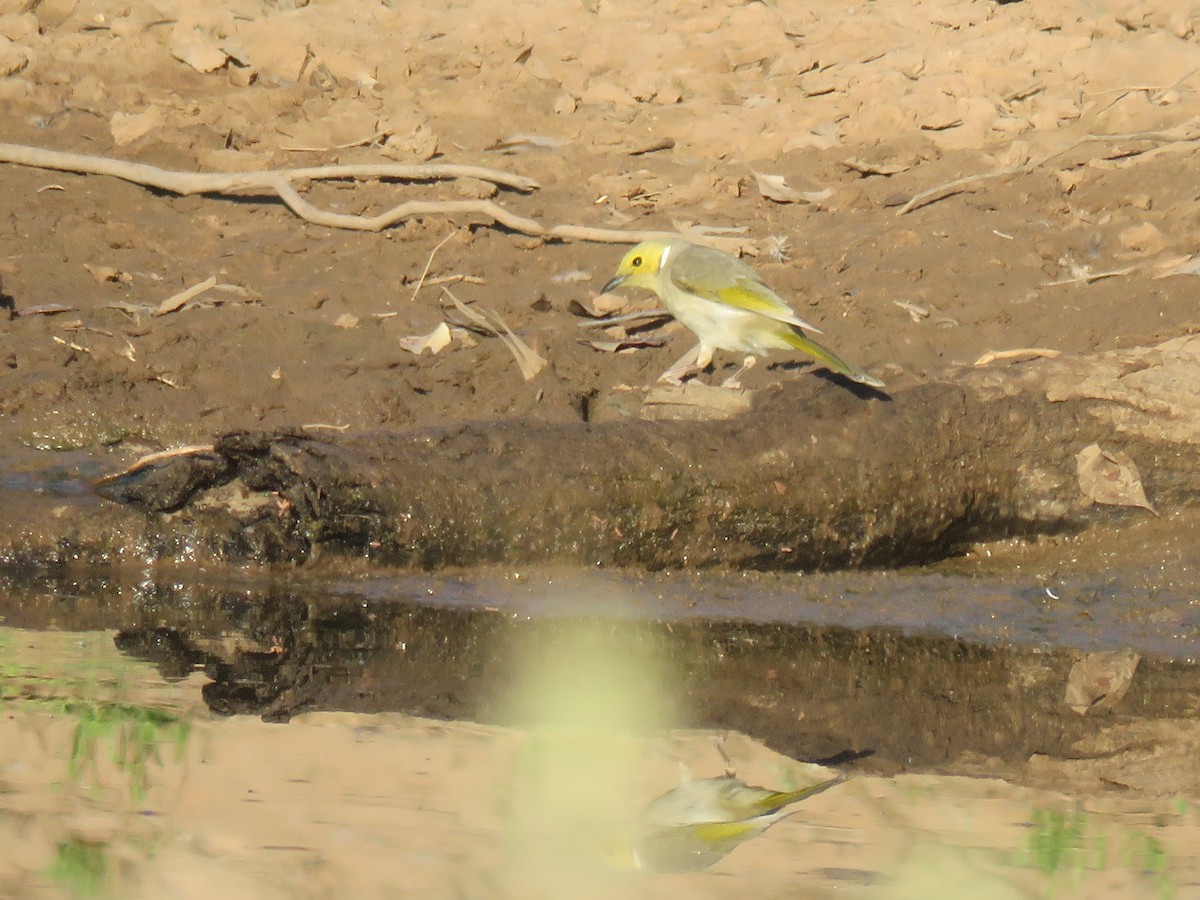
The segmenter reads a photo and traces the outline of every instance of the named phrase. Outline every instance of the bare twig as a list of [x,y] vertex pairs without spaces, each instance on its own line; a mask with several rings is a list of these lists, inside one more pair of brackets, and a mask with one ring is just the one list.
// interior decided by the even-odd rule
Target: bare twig
[[273,188],[275,180],[388,179],[410,181],[472,178],[506,186],[522,192],[529,192],[540,187],[535,180],[491,168],[467,165],[431,164],[408,165],[394,164],[337,165],[257,172],[211,173],[182,172],[111,158],[66,152],[15,144],[0,143],[0,161],[39,168],[116,177],[139,185],[153,187],[180,195],[203,193],[223,193],[254,188]]
[[215,286],[218,282],[215,275],[192,286],[162,301],[152,314],[157,317],[169,314],[178,310],[195,297]]
[[224,194],[256,189],[273,191],[300,218],[311,223],[339,229],[377,232],[406,219],[423,215],[481,215],[514,232],[549,239],[631,244],[654,237],[675,237],[671,232],[610,229],[568,224],[547,228],[537,221],[515,213],[490,200],[425,200],[404,202],[372,217],[337,213],[313,206],[299,194],[293,183],[324,180],[368,179],[410,181],[427,181],[474,178],[528,193],[540,187],[534,179],[482,166],[441,164],[394,164],[337,165],[256,172],[214,173],[172,171],[142,163],[0,142],[0,161],[38,168],[108,176],[182,196],[198,194]]
[[197,173],[173,171],[146,164],[26,146],[0,143],[0,161],[47,169],[105,175],[184,196],[200,193],[222,194],[254,189],[272,189],[292,211],[306,221],[335,228],[377,232],[402,220],[424,214],[481,214],[517,232],[540,235],[546,231],[538,222],[517,215],[489,200],[417,201],[405,202],[373,217],[334,213],[319,209],[303,199],[292,184],[297,181],[348,179],[370,179],[418,181],[475,178],[526,192],[539,187],[533,179],[480,166],[432,164],[412,165],[393,164],[345,165],[235,173]]
[[1091,271],[1087,266],[1081,266],[1068,258],[1064,261],[1071,273],[1070,277],[1042,283],[1042,286],[1059,286],[1069,284],[1089,284],[1109,278],[1124,276],[1145,267],[1146,263],[1137,264],[1119,269],[1096,272]]
[[335,213],[317,208],[302,198],[285,177],[279,176],[267,186],[277,193],[287,206],[301,218],[311,223],[340,229],[377,232],[406,219],[421,215],[474,213],[488,216],[501,225],[521,233],[535,235],[545,235],[545,228],[534,220],[517,215],[489,200],[423,201],[407,201],[375,216],[365,216]]
[[606,327],[630,321],[647,320],[658,318],[669,317],[670,313],[666,310],[656,309],[652,310],[640,311],[617,316],[591,319],[578,323],[577,327],[584,328]]
[[678,237],[675,232],[648,230],[644,231],[600,228],[596,227],[563,224],[554,226],[544,233],[549,237],[603,243],[626,243],[635,244],[645,240]]
[[52,336],[53,341],[70,349],[76,352],[87,353],[91,354],[91,350],[72,341],[68,341],[58,336]]
[[898,210],[897,216],[902,216],[913,210],[961,192],[969,185],[982,181],[1032,171],[1036,164],[1030,164],[970,175],[927,189],[916,194]]
[[428,256],[425,266],[410,298],[410,303],[416,300],[418,294],[426,279],[436,253],[453,237],[456,232],[452,231],[435,246]]
[[121,471],[103,476],[93,481],[94,486],[109,483],[132,474],[157,463],[182,456],[208,455],[215,452],[215,447],[212,443],[201,445],[188,445],[150,453],[141,457]]
[[1012,175],[1024,174],[1032,171],[1084,144],[1093,142],[1154,141],[1170,143],[1200,141],[1200,131],[1177,128],[1168,130],[1113,134],[1090,133],[1067,145],[1037,160],[1018,166],[970,175],[927,189],[916,194],[897,211],[897,217],[959,192],[970,185],[982,181]]
[[434,286],[459,283],[466,283],[476,285],[483,285],[487,283],[485,279],[474,275],[459,273],[437,276],[433,278],[427,278],[424,283],[428,286]]
[[1021,348],[1001,351],[988,351],[981,356],[973,363],[973,367],[981,367],[989,365],[993,362],[1018,359],[1025,360],[1030,360],[1038,358],[1056,358],[1061,356],[1061,351],[1045,348]]

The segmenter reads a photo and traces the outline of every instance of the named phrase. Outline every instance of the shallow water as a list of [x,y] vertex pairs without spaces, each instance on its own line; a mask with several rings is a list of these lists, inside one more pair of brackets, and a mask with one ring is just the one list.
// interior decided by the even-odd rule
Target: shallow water
[[154,661],[166,678],[205,672],[204,699],[216,713],[253,713],[278,721],[312,709],[370,712],[392,711],[510,725],[535,725],[514,708],[510,690],[524,658],[546,654],[582,623],[596,634],[591,647],[617,649],[607,677],[621,677],[621,659],[652,658],[657,666],[649,693],[668,699],[674,714],[666,726],[742,730],[796,759],[852,761],[865,771],[963,771],[962,754],[982,754],[999,761],[995,772],[1017,778],[1033,752],[1068,757],[1077,741],[1093,739],[1114,723],[1110,713],[1081,717],[1063,699],[1075,665],[1088,651],[1136,650],[1136,675],[1117,710],[1126,717],[1191,717],[1200,688],[1200,669],[1192,664],[1198,609],[1183,592],[1145,592],[1140,606],[1118,577],[1088,582],[1058,579],[1056,600],[1038,583],[925,572],[784,576],[633,576],[613,573],[532,571],[435,577],[403,575],[307,581],[299,578],[194,580],[177,571],[122,580],[109,575],[9,575],[0,580],[8,625],[30,628],[112,629],[123,652]]
[[466,609],[490,607],[532,617],[574,615],[644,619],[739,621],[796,625],[838,625],[849,628],[891,627],[905,634],[938,634],[980,644],[1075,649],[1090,651],[1127,649],[1191,660],[1200,649],[1200,593],[1191,582],[1149,587],[1142,576],[1129,573],[1055,578],[1052,584],[1037,576],[983,576],[924,571],[778,575],[763,573],[741,575],[693,574],[633,576],[621,573],[524,571],[520,573],[490,573],[451,577],[396,576],[329,584],[330,592],[375,603],[403,597],[432,605]]
[[[413,847],[412,833],[399,837],[377,815],[381,807],[422,834],[426,842],[410,870],[428,869],[427,895],[529,896],[511,878],[512,851],[501,820],[464,827],[457,811],[432,823],[411,790],[437,797],[470,782],[462,766],[479,741],[474,722],[498,727],[503,742],[586,723],[640,746],[629,763],[637,771],[664,735],[686,735],[688,728],[746,735],[736,764],[764,784],[794,778],[786,759],[764,768],[753,763],[765,746],[793,760],[834,766],[855,777],[826,807],[815,802],[796,828],[765,837],[714,867],[711,878],[692,884],[695,897],[748,891],[793,895],[924,896],[945,878],[1002,894],[1067,890],[1086,883],[1089,896],[1200,895],[1200,876],[1186,848],[1195,845],[1199,794],[1200,597],[1188,549],[1196,543],[1194,523],[1152,523],[1111,534],[976,547],[960,558],[921,570],[806,574],[632,573],[577,569],[480,570],[444,574],[280,569],[0,567],[0,654],[22,721],[45,721],[35,727],[44,746],[61,745],[42,761],[42,782],[9,779],[21,810],[44,807],[40,863],[0,859],[0,883],[20,895],[55,894],[53,868],[85,865],[110,848],[160,887],[197,865],[192,858],[157,864],[163,847],[206,822],[198,858],[236,868],[252,856],[258,870],[276,866],[277,847],[301,847],[363,891],[394,895],[391,876],[331,850],[353,832],[356,851],[379,845]],[[152,710],[158,761],[145,767],[147,795],[171,785],[175,800],[132,797],[133,775],[110,762],[91,774],[104,783],[98,796],[74,797],[64,806],[47,786],[71,767],[74,717],[124,714],[125,747]],[[282,831],[270,820],[257,825],[267,857],[225,852],[242,796],[221,794],[253,762],[273,772],[270,758],[308,760],[301,772],[282,767],[278,796],[295,784],[343,785],[340,765],[361,780],[293,806]],[[189,787],[191,775],[169,763],[172,722],[206,723],[204,745],[243,761],[200,804]],[[1096,688],[1085,715],[1066,701],[1079,663],[1100,651],[1135,651],[1129,685]],[[364,741],[401,741],[386,759],[411,768],[411,786],[362,805],[372,786],[396,776],[360,759]],[[9,472],[15,485],[68,503],[88,503],[69,461],[59,477]],[[684,737],[667,737],[671,756],[697,760],[706,775],[720,768],[707,737],[682,752]],[[619,883],[595,896],[670,896],[666,882]],[[488,887],[466,889],[453,860],[491,858],[481,876]],[[633,794],[639,804],[672,785],[659,768]],[[36,751],[15,742],[5,772],[26,772]],[[184,823],[181,831],[129,824],[140,811]],[[293,722],[266,750],[257,727]],[[122,865],[108,862],[101,881],[128,886]],[[447,722],[397,725],[386,713],[411,714]],[[504,763],[496,776],[504,790],[525,763]],[[239,893],[270,895],[254,876]]]

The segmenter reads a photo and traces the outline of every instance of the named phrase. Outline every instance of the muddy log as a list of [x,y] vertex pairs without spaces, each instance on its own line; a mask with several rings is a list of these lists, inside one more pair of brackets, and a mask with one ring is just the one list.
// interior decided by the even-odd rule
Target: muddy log
[[329,437],[305,433],[238,433],[221,436],[210,453],[170,459],[105,484],[103,495],[145,511],[141,546],[151,553],[210,551],[226,558],[300,561],[331,549],[416,568],[548,561],[657,568],[720,566],[801,569],[896,565],[934,560],[970,540],[1083,527],[1098,516],[1151,514],[1095,504],[1080,490],[1078,452],[1094,442],[1135,462],[1150,502],[1166,513],[1200,490],[1200,399],[1191,388],[1200,369],[1200,338],[1184,337],[1162,345],[1075,359],[1039,359],[992,369],[965,370],[948,379],[878,395],[810,376],[756,396],[749,412],[723,421],[613,421],[598,423],[487,422],[406,433]]

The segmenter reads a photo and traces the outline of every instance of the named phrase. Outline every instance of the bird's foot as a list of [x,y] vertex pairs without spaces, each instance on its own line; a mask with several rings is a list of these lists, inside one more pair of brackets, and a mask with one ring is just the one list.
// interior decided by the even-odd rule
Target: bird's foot
[[675,386],[681,386],[685,378],[700,372],[711,362],[711,350],[706,355],[704,345],[698,344],[674,363],[659,377],[659,381]]
[[734,390],[744,390],[743,386],[740,381],[741,376],[755,366],[757,359],[754,355],[745,357],[742,366],[722,383],[723,388]]

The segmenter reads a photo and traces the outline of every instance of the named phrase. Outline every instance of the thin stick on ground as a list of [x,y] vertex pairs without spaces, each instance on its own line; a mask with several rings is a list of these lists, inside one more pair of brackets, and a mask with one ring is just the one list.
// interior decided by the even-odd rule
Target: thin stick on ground
[[436,245],[428,256],[425,266],[410,298],[410,303],[415,301],[418,294],[426,279],[436,253],[453,237],[456,232],[452,231]]
[[404,165],[396,164],[339,165],[254,172],[214,173],[172,171],[142,163],[0,142],[0,161],[38,168],[114,177],[142,186],[154,188],[183,196],[198,194],[225,194],[256,189],[273,191],[299,217],[314,224],[343,229],[377,232],[408,218],[423,215],[477,214],[489,217],[498,224],[524,234],[543,235],[546,229],[534,220],[519,216],[490,200],[408,201],[374,216],[339,214],[317,208],[301,197],[292,183],[323,180],[368,179],[411,181],[438,181],[472,177],[526,193],[538,188],[538,182],[530,178],[480,166],[439,164]]
[[1146,141],[1172,143],[1183,143],[1200,141],[1200,132],[1182,127],[1167,130],[1114,134],[1090,133],[1067,145],[1037,160],[1018,166],[966,176],[933,187],[917,193],[896,212],[898,217],[917,209],[960,192],[968,186],[985,180],[1028,173],[1086,143],[1099,142]]
[[280,176],[268,184],[259,186],[270,187],[296,215],[308,222],[338,229],[377,232],[406,219],[425,215],[479,214],[487,216],[498,224],[520,233],[538,236],[546,234],[546,229],[534,220],[514,214],[491,200],[407,201],[375,216],[334,213],[314,206],[306,201],[284,177]]
[[985,367],[996,361],[1019,360],[1026,361],[1041,358],[1057,358],[1061,355],[1061,351],[1048,348],[1020,348],[1000,351],[989,351],[980,356],[973,364],[974,367]]
[[250,190],[268,190],[276,194],[288,208],[304,221],[336,229],[378,232],[407,219],[428,215],[480,215],[511,231],[543,239],[631,244],[651,238],[676,236],[673,232],[609,229],[562,223],[550,228],[531,218],[519,215],[490,200],[417,200],[404,202],[374,216],[337,213],[314,206],[300,195],[293,183],[326,180],[442,181],[463,178],[477,179],[526,193],[540,188],[534,179],[486,167],[454,164],[361,164],[229,173],[182,172],[117,159],[0,142],[0,161],[30,167],[120,178],[128,182],[182,196],[198,194],[224,195]]
[[563,239],[600,243],[629,243],[634,244],[646,240],[678,237],[678,233],[658,230],[627,230],[565,224],[561,224],[552,227],[546,232],[547,236]]
[[151,165],[110,158],[0,142],[0,161],[38,168],[87,174],[105,175],[184,196],[200,193],[224,193],[255,188],[272,188],[275,180],[389,179],[406,181],[443,180],[471,178],[490,182],[524,192],[536,190],[540,185],[533,179],[491,168],[470,165],[386,163],[382,164],[338,165],[254,172],[210,173],[167,170]]
[[183,446],[150,453],[141,457],[119,472],[107,474],[95,480],[92,484],[101,485],[109,483],[139,471],[149,466],[182,456],[208,455],[215,452],[215,446],[211,444],[200,444]]

